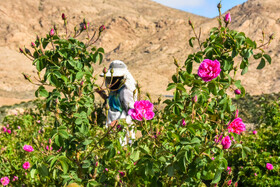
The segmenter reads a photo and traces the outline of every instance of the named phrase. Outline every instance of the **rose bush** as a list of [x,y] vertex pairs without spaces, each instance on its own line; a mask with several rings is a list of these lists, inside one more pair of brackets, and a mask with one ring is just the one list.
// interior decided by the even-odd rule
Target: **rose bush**
[[[84,33],[89,36],[89,30],[90,24],[85,20],[74,29],[74,33],[67,32],[67,16],[63,14],[65,33],[55,27],[50,29],[49,34],[44,38],[37,37],[36,41],[31,44],[33,51],[20,49],[20,52],[32,60],[38,71],[37,83],[30,76],[24,74],[24,78],[29,82],[39,85],[35,95],[44,98],[36,111],[30,111],[22,115],[6,117],[3,122],[4,130],[0,139],[2,148],[1,153],[1,176],[7,176],[9,180],[16,176],[19,180],[11,181],[18,185],[34,185],[60,186],[74,183],[84,186],[131,186],[135,185],[152,186],[197,186],[202,185],[213,186],[223,184],[224,180],[228,185],[240,179],[224,177],[229,164],[226,156],[230,155],[236,148],[240,149],[245,153],[250,152],[249,148],[241,145],[240,140],[244,136],[245,126],[232,102],[229,92],[239,89],[241,93],[234,96],[239,98],[245,95],[245,90],[242,86],[240,80],[235,80],[231,72],[235,75],[241,68],[241,75],[247,72],[249,65],[249,58],[261,59],[259,69],[263,68],[265,61],[271,62],[270,57],[261,49],[259,54],[253,52],[261,48],[242,32],[233,31],[228,28],[229,20],[223,25],[221,14],[219,20],[219,26],[212,29],[207,39],[202,42],[196,33],[193,23],[189,22],[196,37],[192,37],[188,43],[193,47],[193,40],[197,40],[200,50],[188,56],[185,62],[181,64],[175,60],[177,71],[172,77],[173,82],[168,85],[167,90],[174,90],[174,98],[164,100],[165,110],[154,109],[150,100],[137,101],[129,113],[134,120],[134,125],[129,125],[122,119],[108,127],[104,127],[108,110],[108,104],[96,104],[94,92],[104,90],[108,95],[109,89],[96,84],[96,78],[98,74],[94,75],[94,69],[92,64],[102,63],[104,50],[93,46],[106,27],[101,26],[85,41],[81,41],[77,38]],[[120,140],[124,139],[128,133],[140,131],[142,135],[122,146]],[[31,153],[23,149],[23,145],[30,145],[34,149]],[[194,62],[199,67],[197,72],[193,72]],[[237,56],[241,59],[240,66],[235,60]],[[232,173],[235,167],[230,165]],[[162,104],[160,100],[155,105]],[[47,91],[46,86],[52,87]],[[9,128],[11,134],[7,133]]]
[[280,144],[279,140],[280,140],[279,132],[280,128],[280,116],[279,97],[277,102],[270,103],[264,100],[262,105],[264,112],[259,118],[263,122],[258,129],[247,132],[244,135],[241,142],[234,147],[232,152],[226,155],[229,165],[233,166],[232,169],[233,171],[231,175],[225,175],[224,178],[230,178],[238,182],[238,186],[280,186],[280,178],[279,174],[280,170],[279,164],[280,158],[279,150]]

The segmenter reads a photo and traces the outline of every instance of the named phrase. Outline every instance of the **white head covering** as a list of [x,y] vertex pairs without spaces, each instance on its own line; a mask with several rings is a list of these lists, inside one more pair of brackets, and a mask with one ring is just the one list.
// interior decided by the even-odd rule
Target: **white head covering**
[[[132,75],[131,74],[128,70],[127,67],[124,62],[123,62],[119,60],[115,60],[113,61],[112,61],[106,74],[106,77],[112,77],[110,76],[117,77],[121,77],[123,76],[126,81],[125,80],[125,85],[129,90],[134,91],[136,88],[136,82]],[[104,77],[104,73],[103,73],[99,75],[103,77]],[[113,69],[113,74],[111,74],[111,69]],[[106,83],[107,85],[107,82]]]

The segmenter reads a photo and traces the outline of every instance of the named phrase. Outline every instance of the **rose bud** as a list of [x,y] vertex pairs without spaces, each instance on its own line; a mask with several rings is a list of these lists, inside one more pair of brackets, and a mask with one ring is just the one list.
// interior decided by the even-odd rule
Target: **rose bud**
[[86,24],[83,24],[83,30],[86,30],[87,28]]
[[34,42],[31,42],[31,47],[33,48],[37,47],[36,46]]
[[62,19],[65,20],[68,18],[66,16],[63,12],[62,14]]
[[85,81],[81,81],[80,86],[83,86],[84,82]]
[[231,17],[230,13],[228,13],[226,14],[224,20],[226,24],[227,22],[227,24],[231,22]]
[[55,33],[53,27],[50,31],[49,35],[52,37],[52,35],[53,37]]
[[107,72],[107,71],[106,67],[104,67],[103,72],[105,75]]
[[269,37],[270,40],[274,39],[274,33],[272,33]]
[[22,49],[23,48],[19,48],[20,53],[24,53]]
[[55,23],[54,26],[54,30],[57,31],[57,27]]
[[101,25],[99,28],[99,32],[101,33],[102,32],[106,29],[104,25]]
[[25,53],[31,55],[31,53],[29,49],[25,48]]
[[183,119],[181,125],[184,127],[186,124],[185,119]]
[[217,6],[218,9],[221,9],[222,7],[221,3],[220,2]]
[[198,100],[198,98],[196,94],[192,99],[192,100],[195,104]]
[[235,94],[240,95],[241,93],[242,92],[238,89],[237,88],[234,92]]

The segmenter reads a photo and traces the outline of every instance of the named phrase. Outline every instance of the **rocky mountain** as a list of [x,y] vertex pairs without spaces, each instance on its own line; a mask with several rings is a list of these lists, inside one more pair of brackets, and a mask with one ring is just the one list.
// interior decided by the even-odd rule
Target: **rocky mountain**
[[[197,28],[201,27],[204,39],[213,25],[217,25],[217,19],[210,19],[166,7],[150,0],[82,0],[61,0],[57,1],[47,0],[26,0],[20,1],[10,0],[8,1],[0,1],[0,44],[0,106],[6,104],[12,104],[19,101],[34,98],[34,91],[36,87],[26,82],[21,74],[23,72],[35,76],[35,69],[30,61],[18,52],[18,47],[24,46],[29,47],[31,41],[35,41],[36,35],[42,36],[48,32],[55,22],[60,30],[62,26],[61,13],[65,13],[69,20],[69,27],[73,27],[84,18],[90,22],[91,28],[98,27],[102,24],[106,25],[106,29],[97,45],[104,47],[106,55],[104,62],[105,67],[114,59],[124,60],[135,79],[139,81],[143,91],[155,96],[173,93],[166,91],[166,86],[171,79],[171,75],[176,71],[173,62],[173,55],[182,64],[189,53],[194,50],[188,46],[188,39],[193,36],[187,20],[191,19]],[[260,39],[262,30],[268,33],[276,32],[280,26],[280,13],[277,11],[279,7],[277,0],[247,0],[249,1],[228,11],[232,14],[232,20],[231,28],[243,31],[254,39]],[[257,62],[252,61],[253,65],[244,77],[240,77],[249,93],[254,94],[280,92],[280,66],[277,59],[279,48],[279,38],[277,34],[269,49],[269,53],[273,59],[273,64],[260,71],[256,70]],[[97,74],[101,71],[102,67],[98,67]]]

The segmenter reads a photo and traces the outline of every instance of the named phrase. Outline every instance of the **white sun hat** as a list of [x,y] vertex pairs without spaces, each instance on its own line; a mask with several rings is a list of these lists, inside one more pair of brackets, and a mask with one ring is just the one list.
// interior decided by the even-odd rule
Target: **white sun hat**
[[[130,90],[133,91],[136,89],[136,84],[137,84],[135,80],[131,74],[128,70],[127,67],[124,62],[123,62],[119,60],[113,60],[110,65],[108,71],[107,69],[106,77],[111,77],[111,69],[113,69],[113,77],[121,77],[123,76],[126,81],[125,82],[126,87]],[[103,73],[99,75],[102,77],[104,77],[104,73]],[[106,85],[108,84],[106,81]]]
[[[106,77],[112,77],[110,76],[116,77],[120,77],[125,76],[128,72],[127,65],[126,67],[125,63],[119,60],[116,60],[112,61],[110,65],[108,71],[107,69]],[[99,75],[102,77],[104,77],[104,73],[103,73]],[[111,74],[111,69],[113,69],[113,74]]]

